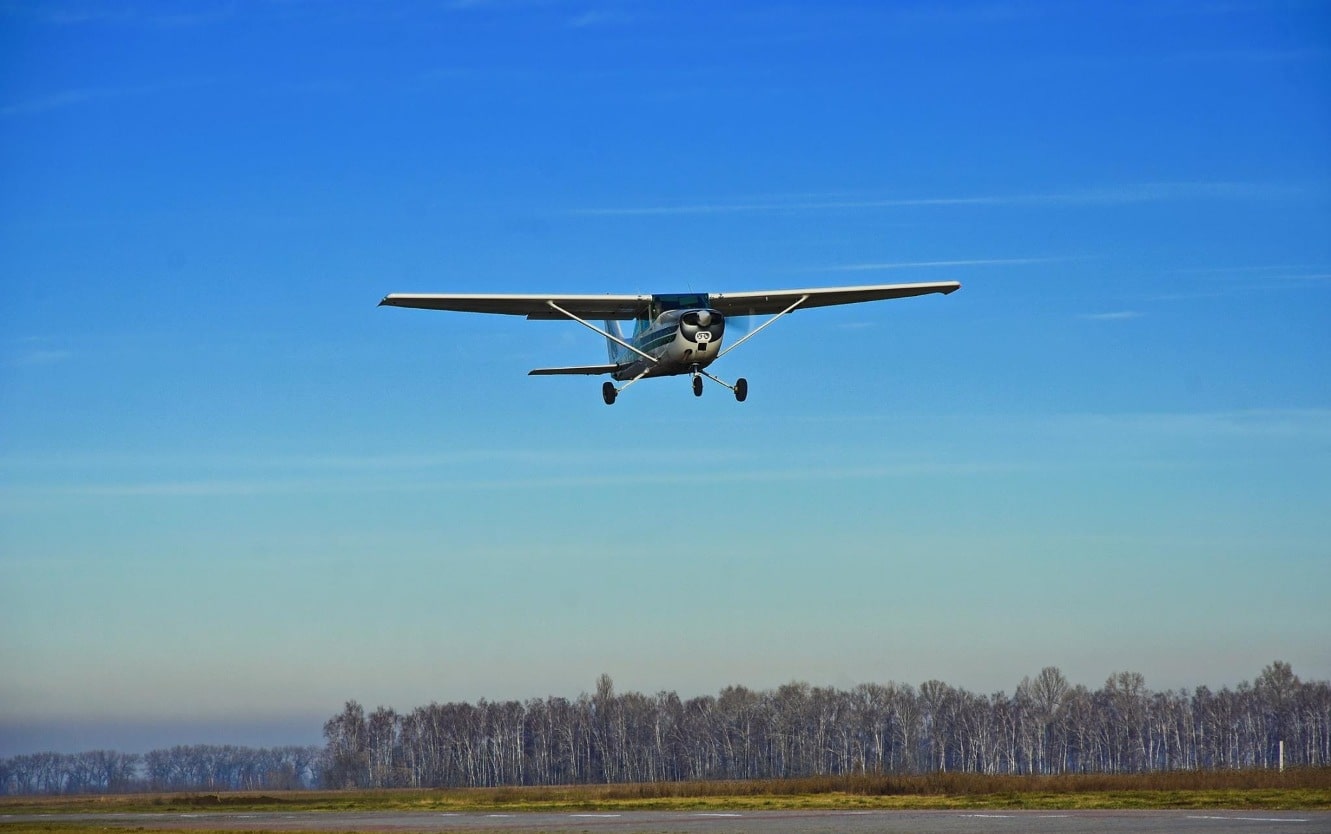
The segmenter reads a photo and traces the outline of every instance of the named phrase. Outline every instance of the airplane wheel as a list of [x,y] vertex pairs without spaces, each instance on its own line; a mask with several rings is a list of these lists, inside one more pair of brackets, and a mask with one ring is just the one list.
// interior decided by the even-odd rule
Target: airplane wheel
[[603,399],[606,405],[614,405],[617,396],[617,392],[612,382],[605,382],[602,389]]
[[700,397],[703,392],[703,382],[701,376],[695,376],[692,382],[693,392],[696,397]]
[[746,400],[748,389],[747,380],[744,378],[739,378],[736,382],[734,391],[735,397],[738,402],[743,402]]

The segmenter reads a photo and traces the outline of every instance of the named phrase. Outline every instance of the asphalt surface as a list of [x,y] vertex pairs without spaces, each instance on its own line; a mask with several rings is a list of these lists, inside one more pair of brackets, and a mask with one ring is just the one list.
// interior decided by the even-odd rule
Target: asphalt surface
[[1039,834],[1152,834],[1156,832],[1205,832],[1209,834],[1253,834],[1276,831],[1298,834],[1331,834],[1331,812],[1151,811],[748,811],[731,813],[671,812],[534,813],[507,814],[406,812],[270,812],[224,813],[0,815],[0,823],[48,823],[62,821],[92,823],[112,828],[177,829],[188,828],[255,831],[315,831],[446,832],[507,831],[594,832],[672,834],[676,832],[773,832],[780,834],[878,833],[925,834],[974,834],[978,832],[1035,832]]

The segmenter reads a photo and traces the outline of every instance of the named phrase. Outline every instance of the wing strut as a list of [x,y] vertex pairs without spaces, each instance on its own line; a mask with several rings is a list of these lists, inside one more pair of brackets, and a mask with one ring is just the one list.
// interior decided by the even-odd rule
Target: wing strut
[[544,302],[551,308],[570,319],[590,329],[611,341],[633,352],[655,364],[660,361],[626,341],[562,308],[553,301],[548,300]]
[[809,299],[810,294],[804,294],[797,300],[782,311],[773,316],[761,325],[744,336],[717,355],[716,359],[719,359],[753,337],[780,318],[788,314]]

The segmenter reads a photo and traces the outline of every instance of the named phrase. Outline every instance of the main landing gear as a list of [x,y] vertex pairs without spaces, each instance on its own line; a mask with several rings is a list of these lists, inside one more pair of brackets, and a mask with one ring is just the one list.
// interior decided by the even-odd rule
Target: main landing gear
[[692,389],[695,396],[700,397],[703,391],[703,376],[732,391],[737,401],[742,402],[746,401],[748,389],[747,380],[741,377],[732,385],[709,373],[696,365],[691,368],[692,378]]
[[[692,388],[694,395],[700,397],[703,392],[704,385],[702,377],[705,377],[730,390],[738,402],[743,402],[747,399],[748,387],[746,378],[739,378],[733,386],[696,366],[691,370],[692,378]],[[611,381],[603,382],[602,391],[603,399],[606,405],[613,405],[622,388],[617,388]],[[636,377],[631,383],[637,381]]]

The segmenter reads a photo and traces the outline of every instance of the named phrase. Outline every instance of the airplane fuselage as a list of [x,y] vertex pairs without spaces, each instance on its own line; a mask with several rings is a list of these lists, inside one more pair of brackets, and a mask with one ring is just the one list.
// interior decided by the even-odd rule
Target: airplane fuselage
[[712,364],[720,352],[725,328],[725,317],[715,309],[700,308],[666,310],[653,320],[639,319],[634,333],[625,340],[657,361],[653,362],[619,345],[612,345],[611,360],[622,366],[613,373],[613,378],[622,381],[641,376],[654,377],[689,373]]

